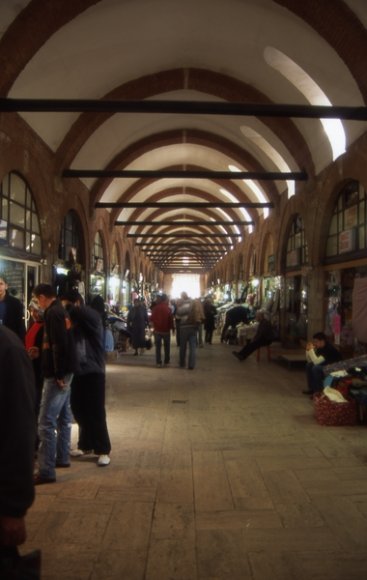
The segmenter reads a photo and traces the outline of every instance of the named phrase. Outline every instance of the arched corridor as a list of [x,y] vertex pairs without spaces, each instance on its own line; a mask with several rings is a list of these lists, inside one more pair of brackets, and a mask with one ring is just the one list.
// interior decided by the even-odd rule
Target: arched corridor
[[268,362],[263,354],[259,364],[254,354],[243,364],[233,359],[231,346],[219,344],[217,336],[214,344],[198,350],[198,363],[195,371],[177,368],[177,347],[173,345],[170,368],[156,368],[153,349],[136,358],[126,352],[108,366],[108,420],[113,449],[109,468],[98,469],[92,456],[73,459],[71,468],[59,470],[57,484],[38,486],[36,500],[28,515],[28,543],[21,549],[25,554],[32,548],[41,548],[43,556],[43,580],[209,580],[286,580],[290,579],[361,580],[367,576],[367,508],[366,427],[321,427],[315,422],[311,401],[300,392],[306,386],[303,368],[288,369],[275,360]]

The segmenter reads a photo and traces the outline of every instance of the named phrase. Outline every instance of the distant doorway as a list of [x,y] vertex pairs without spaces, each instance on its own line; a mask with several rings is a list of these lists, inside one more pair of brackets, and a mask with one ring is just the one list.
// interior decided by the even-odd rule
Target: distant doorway
[[183,291],[187,293],[191,298],[199,298],[201,294],[200,289],[200,274],[173,274],[172,278],[173,278],[171,293],[171,298],[179,298]]

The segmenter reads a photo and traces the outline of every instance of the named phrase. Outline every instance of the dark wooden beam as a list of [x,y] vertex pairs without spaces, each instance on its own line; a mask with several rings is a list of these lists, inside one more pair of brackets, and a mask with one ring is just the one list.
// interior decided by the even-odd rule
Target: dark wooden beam
[[367,120],[367,108],[363,106],[354,107],[348,106],[326,106],[262,103],[239,103],[216,101],[181,101],[159,100],[139,100],[135,101],[127,100],[92,99],[27,99],[2,97],[0,101],[0,112],[90,112],[125,113],[155,113],[207,115],[244,116],[295,118],[310,118],[319,119],[324,118],[335,119],[358,120],[363,121]]
[[128,220],[124,221],[119,220],[115,221],[115,226],[146,226],[150,225],[159,226],[200,226],[204,225],[209,226],[243,226],[254,225],[255,222],[253,220],[249,221],[240,220],[226,221],[222,220],[206,221],[173,221],[175,220],[167,221],[149,221],[139,220],[141,221],[133,220]]
[[277,172],[255,171],[250,172],[244,171],[235,172],[229,171],[186,170],[115,170],[103,169],[99,170],[93,169],[67,169],[62,172],[62,177],[67,178],[112,178],[116,179],[127,178],[154,179],[171,179],[175,178],[180,179],[210,179],[233,180],[283,180],[306,181],[308,177],[306,172]]
[[[235,244],[234,243],[212,242],[207,242],[201,241],[197,243],[187,242],[181,242],[173,243],[168,247],[181,249],[182,248],[203,248],[215,246],[216,247],[233,248]],[[142,251],[144,251],[144,248],[156,247],[167,248],[167,242],[153,242],[149,243],[145,242],[135,242],[135,246],[139,246]]]
[[143,208],[166,209],[198,209],[221,208],[246,208],[250,209],[265,208],[273,208],[274,206],[273,202],[223,202],[219,201],[213,202],[188,202],[183,201],[179,202],[96,202],[94,208]]
[[178,238],[199,237],[208,237],[212,238],[221,237],[243,237],[242,234],[230,233],[222,234],[224,233],[213,233],[209,232],[201,233],[203,232],[196,233],[192,233],[188,232],[187,234],[165,233],[160,234],[152,233],[127,234],[127,238],[142,238],[147,237],[152,238],[156,237],[173,238]]
[[154,258],[179,256],[198,257],[220,257],[224,255],[224,253],[212,252],[205,252],[197,251],[199,252],[189,251],[191,252],[185,251],[180,252],[163,252],[145,253],[146,257]]

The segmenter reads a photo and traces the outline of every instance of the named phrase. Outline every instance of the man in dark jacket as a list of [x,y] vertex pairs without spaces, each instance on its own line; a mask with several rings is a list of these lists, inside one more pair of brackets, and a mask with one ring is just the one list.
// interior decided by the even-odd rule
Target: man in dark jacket
[[69,313],[72,322],[77,354],[77,366],[71,387],[71,408],[75,419],[79,427],[79,433],[78,448],[69,452],[73,457],[81,456],[92,451],[98,456],[97,465],[101,467],[109,466],[111,446],[106,420],[105,401],[105,372],[104,331],[100,314],[92,308],[84,305],[83,299],[78,292],[72,291],[61,299]]
[[40,442],[38,453],[39,472],[35,477],[35,485],[56,482],[56,476],[55,467],[68,467],[70,446],[72,418],[70,406],[70,387],[76,364],[76,352],[71,329],[71,323],[66,311],[56,297],[53,288],[47,284],[39,284],[33,291],[40,307],[44,310],[44,328],[42,350],[42,370],[44,378],[39,417],[39,429],[38,434]]
[[0,324],[1,324],[9,328],[17,334],[22,341],[24,340],[26,328],[25,328],[23,308],[22,303],[8,292],[8,283],[6,277],[2,274],[0,274]]
[[269,346],[273,342],[274,338],[274,332],[271,324],[269,320],[265,317],[265,313],[259,310],[256,314],[256,319],[259,323],[254,338],[246,345],[239,351],[233,351],[232,354],[241,361],[245,360],[246,358],[256,350],[263,346]]
[[236,328],[237,325],[241,323],[248,323],[248,312],[249,314],[248,308],[240,304],[239,301],[236,301],[236,305],[228,310],[225,316],[225,322],[222,329],[221,336],[221,342],[225,341],[228,328],[233,327],[231,328]]
[[0,578],[12,578],[10,569],[18,560],[17,546],[24,543],[26,538],[25,516],[34,499],[33,471],[34,449],[36,435],[35,420],[35,390],[32,366],[23,345],[17,336],[10,330],[4,326],[0,326],[0,366],[1,370],[0,393],[0,553]]

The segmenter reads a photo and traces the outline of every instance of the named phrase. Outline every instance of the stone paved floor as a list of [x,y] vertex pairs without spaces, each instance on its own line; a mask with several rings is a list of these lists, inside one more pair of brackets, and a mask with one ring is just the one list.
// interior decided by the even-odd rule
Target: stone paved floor
[[198,367],[193,371],[177,368],[177,348],[173,345],[172,364],[169,369],[156,369],[152,350],[139,357],[124,353],[116,363],[108,364],[108,420],[113,449],[110,467],[96,468],[95,458],[73,459],[71,469],[58,470],[58,483],[37,488],[36,500],[28,515],[28,541],[22,552],[41,547],[43,556],[43,580],[361,580],[367,579],[367,427],[321,427],[314,421],[311,401],[299,392],[305,387],[303,371],[264,360],[257,364],[254,356],[240,364],[231,354],[232,346],[216,344],[198,350]]

